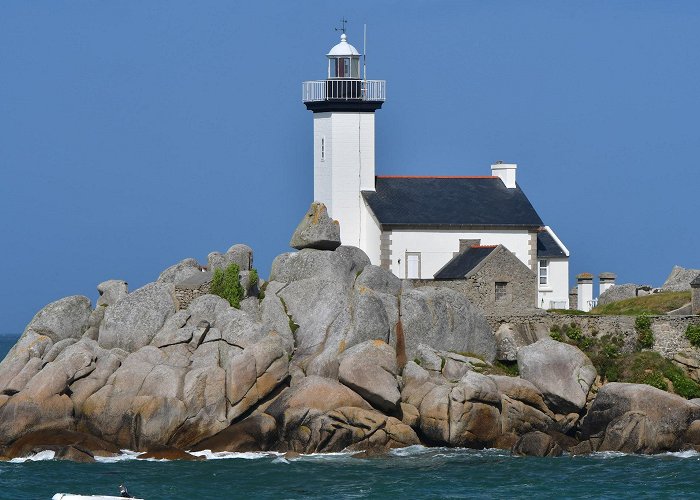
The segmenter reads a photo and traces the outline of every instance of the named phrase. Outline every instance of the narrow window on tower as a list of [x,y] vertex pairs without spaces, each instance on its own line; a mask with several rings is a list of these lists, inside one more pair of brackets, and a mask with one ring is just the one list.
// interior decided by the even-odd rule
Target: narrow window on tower
[[325,137],[322,137],[321,140],[320,153],[320,157],[321,161],[325,161]]

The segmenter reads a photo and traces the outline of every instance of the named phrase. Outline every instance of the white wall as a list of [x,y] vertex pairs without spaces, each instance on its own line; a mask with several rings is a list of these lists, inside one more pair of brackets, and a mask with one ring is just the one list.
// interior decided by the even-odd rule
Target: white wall
[[368,256],[372,264],[379,266],[381,262],[380,254],[381,238],[381,228],[371,214],[370,210],[363,199],[362,208],[362,218],[361,241],[360,248],[362,248]]
[[[364,204],[360,191],[365,190],[374,190],[374,177],[375,173],[374,158],[374,113],[342,112],[331,112],[327,113],[314,113],[314,199],[326,204],[330,216],[340,222],[341,240],[344,245],[363,247],[362,242],[366,240],[362,232],[365,225]],[[321,162],[321,140],[325,136],[325,160]],[[380,246],[377,242],[377,253]]]
[[[331,113],[314,113],[313,117],[314,131],[314,201],[318,201],[324,203],[328,210],[329,215],[332,214],[332,193],[331,189],[332,185],[332,144],[330,140],[332,133],[332,126]],[[325,140],[325,160],[321,161],[321,145],[323,137]]]
[[591,310],[592,306],[593,294],[593,286],[592,281],[589,282],[577,283],[578,291],[578,302],[577,309],[581,311],[587,312]]
[[392,254],[391,271],[400,278],[405,278],[405,252],[421,252],[421,279],[432,279],[435,273],[447,263],[459,249],[459,239],[480,239],[482,245],[495,245],[502,244],[517,256],[526,266],[530,267],[529,256],[528,252],[530,236],[527,230],[475,230],[471,231],[449,230],[405,230],[393,229],[391,237],[391,246]]
[[539,285],[539,268],[538,271],[538,307],[546,309],[551,308],[551,302],[554,301],[563,304],[555,304],[559,308],[569,309],[569,299],[568,295],[569,287],[569,267],[568,258],[556,259],[548,258],[549,266],[548,285]]

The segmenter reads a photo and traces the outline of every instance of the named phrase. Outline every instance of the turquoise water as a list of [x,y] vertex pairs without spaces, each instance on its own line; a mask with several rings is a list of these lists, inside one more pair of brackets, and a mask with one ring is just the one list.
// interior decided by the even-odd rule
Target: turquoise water
[[410,447],[386,458],[358,459],[345,455],[316,455],[288,461],[280,457],[246,454],[257,459],[233,458],[200,462],[164,462],[127,460],[114,463],[79,464],[49,461],[18,463],[0,463],[0,494],[2,498],[23,499],[50,498],[53,493],[114,494],[119,483],[125,482],[133,495],[148,499],[211,498],[342,498],[408,498],[431,499],[454,498],[691,498],[700,496],[700,456],[694,453],[645,457],[617,455],[599,455],[590,457],[516,458],[505,452],[493,450],[482,451]]
[[[429,499],[456,498],[663,498],[679,497],[700,498],[700,454],[688,452],[647,457],[616,454],[600,454],[584,457],[534,458],[513,457],[505,451],[411,447],[396,451],[384,458],[362,459],[343,454],[305,456],[291,460],[272,454],[224,454],[226,458],[195,462],[139,461],[126,455],[120,460],[88,464],[43,460],[9,463],[0,462],[0,499],[47,499],[57,492],[116,495],[119,483],[126,483],[133,495],[146,499],[293,498],[406,498]],[[0,359],[17,338],[0,337]]]

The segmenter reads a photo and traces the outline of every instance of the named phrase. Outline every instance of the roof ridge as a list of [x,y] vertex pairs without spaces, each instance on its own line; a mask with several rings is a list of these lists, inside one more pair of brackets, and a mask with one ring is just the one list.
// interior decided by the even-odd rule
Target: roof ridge
[[432,175],[377,175],[376,178],[383,179],[497,179],[497,176],[454,176]]
[[471,245],[470,248],[481,249],[493,248],[497,248],[499,246],[497,245]]

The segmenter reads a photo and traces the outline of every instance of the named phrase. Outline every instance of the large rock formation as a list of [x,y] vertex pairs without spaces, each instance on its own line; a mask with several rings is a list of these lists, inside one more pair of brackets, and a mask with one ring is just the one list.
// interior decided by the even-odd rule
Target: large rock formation
[[542,392],[548,404],[555,412],[563,414],[580,411],[585,405],[588,392],[596,376],[595,367],[584,353],[574,346],[550,339],[541,339],[535,343],[518,350],[517,358],[519,371],[522,378],[529,381]]
[[[83,461],[124,448],[152,452],[143,456],[192,459],[182,450],[332,452],[345,449],[383,451],[393,447],[421,444],[480,448],[496,446],[519,454],[553,456],[565,449],[577,452],[601,449],[648,452],[700,445],[700,406],[646,386],[613,383],[603,387],[591,404],[594,369],[587,357],[575,347],[547,339],[527,338],[506,324],[499,329],[499,356],[507,361],[517,357],[521,378],[492,375],[498,345],[481,311],[453,289],[424,287],[413,289],[386,270],[373,265],[360,248],[341,246],[328,251],[312,247],[280,255],[273,261],[270,280],[261,285],[259,297],[249,295],[238,310],[217,295],[200,295],[177,311],[173,295],[175,282],[202,270],[192,258],[165,269],[156,282],[129,293],[125,281],[109,280],[98,285],[100,297],[94,310],[86,297],[69,297],[45,306],[33,319],[0,366],[0,454],[13,456],[51,448],[61,458]],[[245,245],[233,245],[225,254],[211,253],[208,264],[213,270],[237,263],[248,280],[253,251]],[[325,241],[314,228],[304,233],[308,241]],[[580,431],[586,441],[580,444],[572,437]]]
[[694,269],[684,268],[680,266],[674,266],[670,274],[662,286],[661,291],[665,292],[684,291],[692,290],[690,284],[700,273],[700,269]]
[[600,296],[597,304],[600,306],[636,297],[640,294],[648,294],[652,287],[630,283],[625,284],[614,285],[603,292]]
[[104,319],[100,327],[98,341],[101,346],[108,349],[117,347],[129,351],[134,351],[149,344],[154,336],[163,325],[168,317],[175,313],[176,309],[173,285],[164,283],[151,283],[127,295],[106,310]]
[[294,232],[290,242],[290,246],[298,250],[306,248],[310,248],[322,250],[334,250],[341,244],[340,235],[340,227],[338,221],[332,220],[328,215],[326,206],[322,203],[314,201]]
[[607,451],[621,451],[629,453],[655,453],[680,450],[687,441],[687,433],[692,424],[700,418],[700,406],[674,395],[647,385],[620,383],[608,383],[600,389],[584,421],[582,429],[582,437],[590,441],[592,450]]

